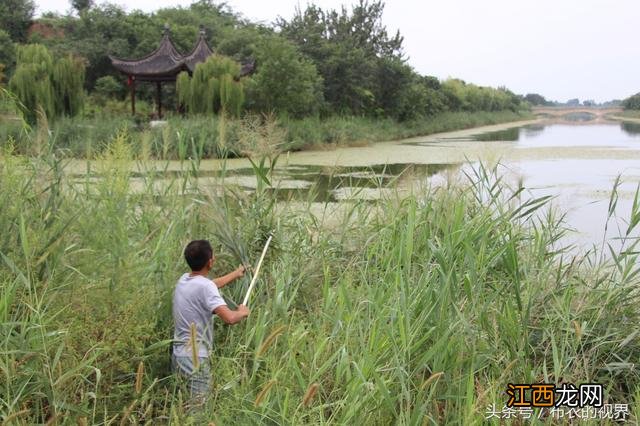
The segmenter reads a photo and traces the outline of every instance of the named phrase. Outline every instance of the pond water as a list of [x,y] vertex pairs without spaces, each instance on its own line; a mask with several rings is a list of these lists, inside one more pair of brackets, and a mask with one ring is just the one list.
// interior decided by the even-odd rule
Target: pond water
[[[563,124],[538,124],[478,135],[473,139],[487,141],[510,141],[515,152],[503,161],[505,172],[522,180],[533,196],[554,195],[553,204],[566,214],[566,224],[575,230],[561,242],[567,244],[575,244],[577,248],[585,249],[595,245],[601,248],[604,240],[617,250],[623,242],[616,238],[625,233],[632,208],[634,194],[640,183],[640,124],[627,122],[605,124],[579,125]],[[616,217],[609,219],[609,227],[605,229],[608,217],[609,202],[615,181],[619,175],[621,180],[617,190],[618,195]],[[639,232],[633,232],[632,237],[640,236]],[[576,148],[583,152],[577,153]]]
[[[512,182],[522,182],[531,196],[554,196],[552,204],[567,213],[566,224],[575,230],[563,242],[584,249],[601,244],[604,237],[618,247],[619,229],[626,229],[625,219],[629,218],[635,191],[640,181],[640,124],[635,122],[592,122],[578,120],[573,123],[556,123],[538,120],[499,125],[391,142],[377,143],[362,147],[350,147],[324,151],[307,151],[281,155],[269,189],[281,200],[296,200],[315,203],[325,211],[328,204],[338,209],[344,199],[354,198],[375,199],[391,191],[388,187],[409,189],[423,184],[437,185],[461,174],[465,169],[480,161],[500,164],[499,171]],[[224,184],[232,183],[248,190],[255,188],[256,178],[247,159],[232,159],[225,162],[218,160],[203,160],[197,175],[204,185],[220,185],[220,177],[224,175]],[[611,221],[605,235],[609,198],[618,174],[623,179],[618,189],[618,221]],[[160,180],[173,174],[179,174],[189,165],[178,162],[156,162]],[[86,164],[76,164],[80,171],[86,169]],[[143,174],[149,170],[137,170]]]
[[[626,220],[630,215],[634,193],[640,181],[640,123],[617,122],[586,124],[580,120],[575,124],[544,122],[490,127],[355,148],[344,148],[333,151],[307,152],[292,154],[283,162],[276,175],[277,194],[280,199],[301,199],[322,202],[335,202],[356,194],[364,198],[376,198],[385,192],[384,188],[392,182],[407,186],[416,184],[441,182],[480,160],[500,163],[499,170],[513,182],[521,180],[531,196],[553,195],[552,205],[567,213],[566,225],[574,230],[561,242],[584,250],[602,244],[604,236],[615,248],[621,245],[615,237],[626,230]],[[611,219],[605,236],[609,200],[617,175],[622,177],[618,190],[617,219]],[[242,175],[251,174],[251,169],[240,163],[231,164],[242,186],[250,187],[256,178],[241,179]]]

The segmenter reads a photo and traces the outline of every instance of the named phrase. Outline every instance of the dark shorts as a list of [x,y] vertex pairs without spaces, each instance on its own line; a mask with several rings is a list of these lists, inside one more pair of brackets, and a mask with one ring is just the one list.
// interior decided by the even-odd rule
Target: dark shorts
[[190,397],[192,403],[202,403],[211,394],[211,375],[210,362],[208,357],[202,357],[198,358],[198,369],[194,368],[193,357],[188,357],[176,356],[172,354],[172,371],[178,376],[180,380],[186,384]]

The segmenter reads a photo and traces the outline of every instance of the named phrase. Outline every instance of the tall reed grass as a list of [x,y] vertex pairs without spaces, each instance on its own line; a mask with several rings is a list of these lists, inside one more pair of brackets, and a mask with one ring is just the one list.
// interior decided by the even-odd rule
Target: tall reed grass
[[[37,157],[24,157],[7,146],[0,152],[0,341],[0,419],[18,424],[51,423],[108,424],[198,424],[203,418],[216,424],[483,424],[487,405],[504,405],[507,382],[603,383],[608,403],[630,403],[633,422],[639,418],[640,386],[637,363],[640,355],[637,242],[625,230],[629,243],[609,260],[571,255],[558,244],[565,228],[554,214],[543,214],[547,200],[528,198],[523,187],[510,188],[493,169],[477,168],[466,183],[368,203],[350,199],[344,219],[328,227],[316,218],[310,203],[305,209],[278,208],[270,192],[244,193],[228,186],[215,191],[197,181],[197,167],[158,186],[152,174],[135,182],[131,172],[135,149],[127,132],[120,132],[105,148],[99,169],[79,178],[65,175],[64,161],[50,148]],[[216,274],[258,257],[266,232],[273,232],[274,241],[252,300],[252,314],[244,324],[230,328],[217,323],[213,361],[214,391],[199,421],[184,410],[183,391],[170,376],[168,350],[172,332],[170,305],[173,285],[185,268],[180,252],[190,239],[210,238],[218,255]],[[256,180],[270,180],[273,163],[256,162]],[[230,300],[240,300],[245,283],[236,283],[223,290]],[[632,231],[639,225],[640,209],[636,201],[629,225]]]

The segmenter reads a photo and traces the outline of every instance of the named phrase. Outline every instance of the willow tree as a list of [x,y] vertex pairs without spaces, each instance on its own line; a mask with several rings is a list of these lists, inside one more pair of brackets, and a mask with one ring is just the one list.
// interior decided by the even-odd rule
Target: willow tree
[[84,91],[85,67],[83,62],[78,58],[73,57],[70,55],[58,60],[53,67],[52,80],[54,88],[55,98],[56,115],[64,115],[73,116],[78,114],[81,110],[83,105]]
[[192,98],[190,88],[191,87],[189,74],[186,72],[182,72],[177,75],[176,81],[176,92],[178,103],[181,109],[189,111],[191,110],[190,103]]
[[210,57],[204,62],[197,65],[191,77],[185,72],[180,73],[177,78],[177,91],[179,104],[190,113],[228,113],[239,116],[245,98],[243,84],[239,79],[240,75],[240,65],[231,59],[226,57],[215,55]]
[[35,122],[38,109],[42,111],[49,117],[54,117],[62,115],[75,115],[81,110],[83,101],[84,65],[80,60],[69,56],[55,61],[45,46],[38,44],[31,44],[18,47],[16,69],[9,83],[9,88],[16,96],[22,105],[21,109],[26,121]]
[[9,83],[10,90],[15,94],[22,105],[21,109],[26,120],[30,122],[36,122],[36,110],[41,109],[46,115],[51,117],[55,115],[54,97],[54,93],[51,75],[53,70],[53,58],[45,46],[38,44],[31,44],[29,45],[19,46],[17,50],[17,62],[16,69]]

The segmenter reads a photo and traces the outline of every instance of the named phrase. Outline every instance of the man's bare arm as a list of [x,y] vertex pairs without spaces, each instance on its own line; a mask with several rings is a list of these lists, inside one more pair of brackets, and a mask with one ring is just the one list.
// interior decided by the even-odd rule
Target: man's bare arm
[[239,266],[237,269],[223,276],[216,278],[213,280],[217,287],[221,288],[238,278],[244,276],[245,269],[244,266]]
[[213,311],[219,317],[227,324],[231,325],[235,324],[239,322],[250,314],[250,310],[243,304],[239,305],[235,311],[230,309],[225,305],[220,306]]

